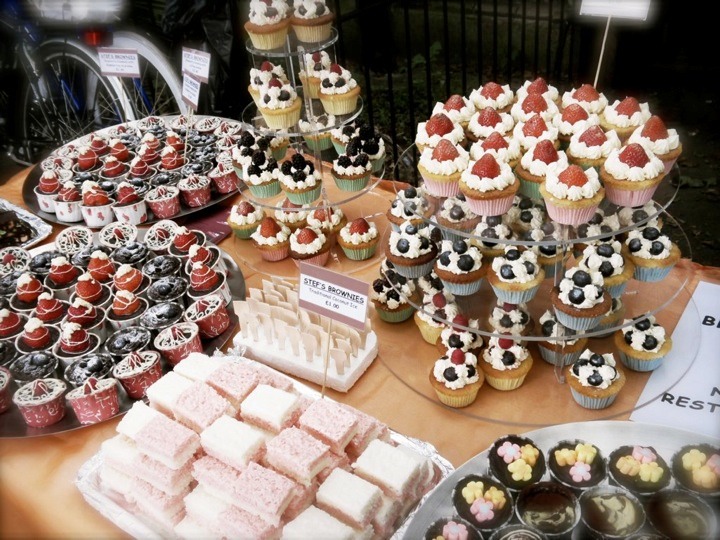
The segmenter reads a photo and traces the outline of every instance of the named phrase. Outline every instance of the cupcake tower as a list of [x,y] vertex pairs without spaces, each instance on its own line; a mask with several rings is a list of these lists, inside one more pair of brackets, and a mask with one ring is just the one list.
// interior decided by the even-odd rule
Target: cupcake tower
[[202,117],[191,122],[186,116],[171,120],[158,117],[150,117],[95,133],[57,149],[51,157],[57,165],[54,169],[44,171],[35,190],[40,210],[54,215],[58,222],[69,225],[79,223],[96,230],[115,221],[137,225],[149,221],[175,217],[183,211],[206,206],[215,198],[237,191],[239,181],[231,165],[231,153],[241,129],[240,123],[212,117]]
[[8,387],[14,389],[16,407],[4,407],[8,414],[20,413],[29,427],[44,428],[60,421],[73,409],[77,421],[86,424],[102,421],[119,413],[118,393],[123,391],[132,399],[141,399],[147,387],[160,377],[164,366],[171,366],[192,352],[202,352],[206,342],[224,333],[232,325],[227,306],[232,297],[222,254],[218,248],[206,242],[204,233],[161,221],[149,229],[143,242],[136,241],[137,228],[125,223],[111,223],[95,236],[90,229],[76,226],[61,231],[52,247],[38,255],[17,258],[24,261],[22,267],[5,276],[9,281],[3,292],[8,308],[0,310],[0,339],[3,371]]

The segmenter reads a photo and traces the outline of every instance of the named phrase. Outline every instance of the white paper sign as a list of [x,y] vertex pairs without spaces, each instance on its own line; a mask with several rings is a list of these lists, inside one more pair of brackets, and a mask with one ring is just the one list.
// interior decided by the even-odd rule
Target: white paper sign
[[210,53],[185,47],[183,47],[182,54],[182,72],[190,74],[202,82],[207,83],[209,78],[210,61],[211,57]]
[[185,103],[194,110],[197,110],[199,101],[201,82],[195,79],[187,73],[183,75],[182,98]]
[[137,50],[131,49],[97,48],[101,72],[103,76],[113,76],[139,78],[140,74],[139,64]]
[[607,17],[629,19],[646,20],[650,9],[651,0],[582,0],[580,10],[580,15]]
[[[654,423],[699,433],[720,439],[720,285],[700,281],[692,298],[697,309],[690,303],[686,308],[672,335],[673,347],[659,368],[652,373],[637,403],[645,403],[656,396],[660,396],[649,404],[634,411],[629,419],[636,421]],[[700,341],[696,358],[688,373],[683,376],[691,360],[683,351],[694,350],[696,344],[689,341]]]
[[367,316],[369,284],[311,264],[300,262],[299,304],[300,307],[357,328],[364,329]]

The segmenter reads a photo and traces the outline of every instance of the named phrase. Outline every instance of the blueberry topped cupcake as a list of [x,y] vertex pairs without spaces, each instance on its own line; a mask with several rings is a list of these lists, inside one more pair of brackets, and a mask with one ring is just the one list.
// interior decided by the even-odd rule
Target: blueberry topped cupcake
[[553,312],[547,309],[540,318],[541,332],[543,337],[548,338],[544,341],[538,341],[537,343],[542,359],[553,365],[557,365],[559,359],[560,365],[569,365],[575,362],[586,347],[588,339],[573,337],[573,332],[558,322]]
[[429,219],[434,210],[422,188],[411,187],[398,191],[397,195],[387,212],[387,217],[394,229],[396,229],[405,222],[409,221],[418,226],[425,226],[425,219]]
[[611,306],[611,297],[605,290],[602,274],[596,271],[592,271],[579,267],[574,267],[567,270],[562,280],[551,292],[551,300],[557,319],[566,327],[579,331],[587,331],[596,327],[602,318],[609,310]]
[[650,446],[630,445],[625,445],[616,449],[608,456],[607,463],[611,483],[622,486],[641,498],[649,496],[667,487],[670,483],[672,476],[671,471],[667,463],[654,447]]
[[499,480],[502,484],[512,491],[516,492],[529,485],[538,482],[544,475],[546,468],[546,464],[544,456],[532,439],[511,434],[500,438],[494,442],[488,453],[489,469],[493,476]]
[[459,349],[447,350],[445,355],[436,361],[429,375],[430,382],[440,401],[449,407],[458,408],[466,407],[475,401],[478,392],[483,383],[484,376],[477,366],[477,358],[472,352],[465,352]]
[[459,349],[465,352],[472,352],[479,358],[484,341],[482,336],[478,333],[479,323],[477,319],[470,319],[462,313],[458,313],[442,330],[436,343],[438,350],[442,353],[455,349]]
[[654,201],[650,201],[641,207],[623,207],[618,210],[617,215],[619,219],[620,226],[623,228],[631,228],[639,230],[646,227],[652,227],[661,229],[660,220],[658,216],[659,210]]
[[641,315],[632,320],[627,319],[623,321],[624,327],[615,333],[614,342],[620,354],[621,361],[625,366],[634,371],[651,371],[660,366],[665,357],[670,351],[672,347],[672,340],[663,327],[658,323],[653,315]]
[[488,341],[488,346],[484,349],[480,365],[488,384],[497,390],[508,391],[519,388],[523,383],[533,364],[533,359],[528,349],[520,344],[519,340],[509,337],[491,337]]
[[520,336],[529,335],[532,331],[534,324],[527,309],[526,303],[516,304],[499,302],[492,309],[488,318],[488,323],[490,331],[502,334],[509,334],[515,336]]
[[482,216],[482,217],[472,233],[476,237],[480,237],[473,240],[481,250],[485,258],[490,259],[503,254],[507,245],[501,241],[514,238],[514,233],[510,225],[509,214],[501,216]]
[[644,229],[630,231],[626,242],[629,252],[629,258],[635,265],[634,278],[640,281],[647,282],[657,282],[665,278],[680,259],[681,253],[677,245],[671,241],[669,237],[663,234],[655,227],[645,227]]
[[443,283],[446,290],[456,295],[465,296],[473,294],[479,290],[486,270],[482,263],[482,254],[479,248],[473,245],[466,239],[458,239],[453,241],[443,240],[441,245],[440,252],[434,266],[434,270]]
[[395,323],[402,322],[412,317],[419,299],[415,287],[415,283],[394,271],[389,269],[377,279],[373,281],[370,293],[370,298],[380,318],[386,322]]
[[391,232],[389,242],[386,248],[386,256],[394,265],[397,272],[407,278],[417,278],[428,273],[433,266],[438,250],[434,243],[430,240],[430,229],[426,227],[419,228],[409,221],[400,226],[400,230]]
[[619,392],[625,384],[626,379],[625,375],[616,365],[614,357],[611,353],[601,354],[586,349],[573,364],[566,368],[566,378],[571,390],[572,395],[576,402],[583,407],[590,409],[600,409],[608,407],[614,402]]
[[519,235],[531,230],[541,228],[545,222],[546,216],[544,206],[538,201],[526,196],[516,196],[512,206],[509,210],[507,214],[510,225]]
[[442,230],[443,238],[450,240],[462,239],[468,238],[468,236],[480,222],[481,217],[473,213],[466,201],[464,196],[461,193],[456,196],[446,198],[443,202],[436,217],[438,223]]
[[604,242],[606,243],[591,244],[584,249],[579,265],[591,271],[597,271],[603,276],[605,288],[612,298],[616,298],[621,296],[634,272],[634,264],[630,261],[625,259],[621,244],[617,241]]
[[514,304],[518,304],[528,302],[534,298],[545,276],[544,270],[537,262],[537,254],[531,250],[520,251],[519,246],[506,246],[504,255],[494,258],[492,262],[492,271],[488,271],[488,279],[499,301]]
[[[444,289],[444,285],[433,269],[430,272],[416,279],[416,283],[422,295],[434,296],[438,292],[442,292]],[[384,259],[383,264],[387,264],[392,265],[392,263]],[[389,266],[390,268],[394,268],[393,266]]]

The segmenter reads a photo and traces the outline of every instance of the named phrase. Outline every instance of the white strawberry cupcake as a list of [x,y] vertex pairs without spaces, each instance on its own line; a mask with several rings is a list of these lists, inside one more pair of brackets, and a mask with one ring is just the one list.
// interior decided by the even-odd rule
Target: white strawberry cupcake
[[487,107],[474,113],[471,118],[467,127],[466,131],[468,139],[474,142],[480,140],[486,139],[491,133],[496,132],[503,136],[512,134],[512,130],[516,122],[511,115],[507,113],[501,113],[491,107]]
[[540,94],[528,94],[523,97],[518,96],[516,103],[511,107],[511,114],[516,122],[525,122],[535,115],[539,115],[547,122],[552,120],[559,112],[557,105],[553,101],[549,101]]
[[519,188],[519,181],[515,176],[507,163],[499,162],[490,154],[485,154],[476,161],[471,163],[469,167],[461,174],[460,185],[460,190],[465,196],[468,204],[473,212],[479,215],[490,216],[496,216],[504,214],[512,205],[515,194]]
[[290,256],[297,265],[300,261],[319,266],[323,266],[327,263],[330,253],[330,244],[322,231],[309,227],[303,227],[294,231],[290,236]]
[[553,102],[556,106],[560,107],[560,95],[557,88],[548,84],[546,80],[542,77],[538,77],[532,81],[526,80],[520,88],[516,91],[517,100],[520,101],[530,94],[535,94],[540,95],[549,102]]
[[556,164],[548,165],[545,183],[540,184],[540,193],[545,202],[548,215],[558,223],[576,226],[590,220],[604,198],[605,190],[601,185],[596,171],[592,168],[585,171],[578,165],[570,165],[564,168]]
[[434,148],[439,143],[441,139],[447,139],[451,142],[458,145],[463,145],[465,141],[465,132],[461,125],[452,121],[449,116],[443,113],[438,113],[433,115],[425,122],[419,122],[417,129],[415,142],[419,150],[422,151],[426,148]]
[[469,97],[470,100],[475,106],[478,111],[488,107],[490,107],[500,112],[506,113],[510,111],[511,107],[515,100],[515,95],[508,85],[502,85],[491,81],[472,91]]
[[513,130],[513,137],[518,140],[522,150],[526,151],[541,140],[547,139],[553,142],[557,148],[559,147],[558,134],[557,128],[551,122],[549,126],[541,114],[532,114],[526,121],[519,121]]
[[453,94],[447,99],[445,103],[437,102],[433,108],[432,115],[442,113],[446,115],[455,123],[460,124],[465,131],[472,116],[476,110],[474,104],[466,98],[458,94]]
[[578,87],[564,93],[562,97],[562,101],[561,105],[564,110],[573,104],[579,105],[590,114],[600,115],[604,110],[608,103],[607,98],[601,93],[596,90],[593,85],[585,83]]
[[612,130],[616,131],[620,139],[623,143],[627,140],[636,128],[644,124],[650,118],[651,114],[647,103],[639,103],[633,96],[629,96],[621,101],[616,100],[613,104],[607,106],[600,115],[600,125],[606,131]]
[[541,140],[523,154],[519,164],[515,167],[514,171],[520,182],[520,193],[534,199],[541,199],[539,188],[544,181],[547,173],[547,169],[550,164],[556,163],[562,166],[566,167],[568,163],[568,158],[565,152],[556,150],[555,146],[552,141],[546,139]]
[[606,195],[609,201],[620,206],[631,207],[642,206],[650,200],[665,175],[665,167],[662,161],[639,143],[631,143],[621,148],[614,150],[608,156],[600,170],[600,177],[605,185]]
[[371,258],[375,253],[380,237],[376,226],[374,222],[369,222],[364,218],[360,217],[350,222],[341,229],[336,241],[341,247],[345,255],[352,260],[365,260]]
[[488,137],[483,140],[479,140],[472,145],[470,149],[470,156],[472,160],[478,160],[483,154],[488,153],[492,154],[497,160],[508,163],[511,169],[515,168],[522,154],[520,143],[513,137],[511,132],[506,137],[494,130]]
[[459,194],[459,182],[461,173],[467,168],[469,161],[469,153],[461,147],[456,145],[447,139],[442,139],[435,148],[427,148],[423,151],[418,164],[418,169],[424,181],[425,187],[429,194],[439,197],[451,197]]
[[251,234],[250,238],[255,246],[260,252],[263,259],[270,262],[274,262],[282,260],[288,257],[290,253],[290,241],[289,243],[290,230],[285,226],[280,224],[271,217],[265,216],[261,221],[257,230]]
[[581,132],[573,135],[570,140],[567,151],[568,159],[570,163],[578,165],[585,169],[592,167],[599,172],[600,168],[607,158],[611,151],[620,148],[621,144],[616,132],[612,131],[604,132],[601,127],[597,125],[593,125],[588,127]]
[[643,126],[639,127],[633,132],[628,141],[638,143],[643,145],[659,158],[663,163],[665,167],[665,173],[668,174],[682,152],[682,145],[675,129],[667,129],[663,121],[657,116],[651,116]]
[[558,139],[560,143],[560,148],[564,150],[568,147],[571,137],[577,133],[581,133],[591,126],[595,125],[599,125],[599,118],[597,114],[593,113],[588,113],[582,106],[577,103],[572,103],[563,109],[561,114],[557,115],[553,118],[553,124],[558,130]]

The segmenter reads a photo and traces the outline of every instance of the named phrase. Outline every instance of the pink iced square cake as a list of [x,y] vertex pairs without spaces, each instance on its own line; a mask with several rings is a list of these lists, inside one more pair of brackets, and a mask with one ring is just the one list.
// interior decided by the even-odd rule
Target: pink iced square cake
[[348,408],[328,399],[317,399],[301,414],[297,422],[297,426],[324,442],[336,453],[344,453],[345,448],[357,432],[359,417]]
[[261,383],[249,394],[241,404],[240,413],[243,420],[261,428],[278,434],[281,430],[294,424],[301,412],[302,403],[297,395]]
[[263,454],[267,437],[266,433],[257,428],[228,416],[223,415],[201,433],[201,445],[207,454],[241,471],[250,461],[256,461]]
[[201,382],[194,382],[192,385],[179,394],[171,409],[176,419],[183,424],[197,432],[201,432],[224,414],[234,414],[234,410],[228,401],[209,386]]
[[329,447],[306,432],[295,427],[291,427],[283,430],[275,437],[267,442],[264,460],[270,466],[304,485],[309,485],[318,473],[330,464],[330,451]]

